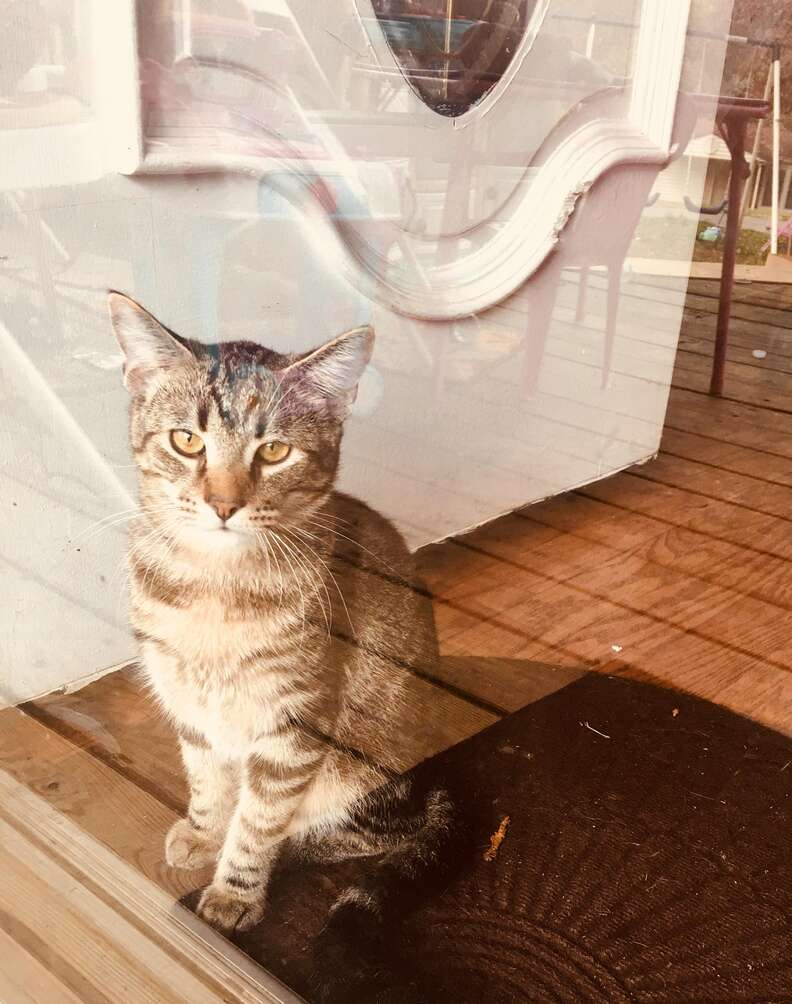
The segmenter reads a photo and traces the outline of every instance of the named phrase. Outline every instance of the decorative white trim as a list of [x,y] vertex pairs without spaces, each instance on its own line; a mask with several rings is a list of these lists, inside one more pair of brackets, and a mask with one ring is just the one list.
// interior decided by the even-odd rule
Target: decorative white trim
[[108,169],[123,173],[132,173],[140,164],[143,157],[143,138],[138,53],[137,16],[135,0],[91,0],[91,23],[92,35],[91,72],[95,74],[94,99],[102,129]]
[[[481,245],[463,251],[456,236],[429,237],[408,232],[405,226],[381,221],[382,245],[399,247],[402,259],[397,266],[371,244],[353,220],[329,219],[308,182],[284,192],[310,222],[317,242],[350,282],[368,297],[403,315],[426,320],[452,320],[485,310],[507,298],[532,276],[552,252],[579,198],[607,171],[624,164],[653,164],[660,170],[668,161],[691,0],[643,0],[635,57],[635,71],[628,112],[623,120],[606,117],[589,119],[577,129],[566,126],[557,145],[528,181],[528,167],[497,213],[502,222]],[[329,124],[311,122],[335,160],[312,163],[296,157],[266,158],[193,147],[187,149],[158,143],[158,149],[146,151],[137,173],[202,173],[219,170],[262,178],[287,173],[306,181],[329,170],[346,175],[354,186],[360,186],[360,166],[347,156]],[[456,120],[435,114],[404,81],[412,99],[409,119],[411,126],[447,143],[461,156],[478,131],[466,127],[482,123],[482,117],[497,121],[530,78],[531,61],[527,56],[548,9],[542,3],[533,31],[507,75],[478,105]],[[374,54],[392,69],[398,65],[384,35]],[[427,240],[434,240],[436,247],[432,263],[425,262]]]
[[684,56],[691,0],[643,0],[640,26],[634,54],[634,66],[630,113],[630,121],[644,133],[648,140],[663,150],[669,150]]

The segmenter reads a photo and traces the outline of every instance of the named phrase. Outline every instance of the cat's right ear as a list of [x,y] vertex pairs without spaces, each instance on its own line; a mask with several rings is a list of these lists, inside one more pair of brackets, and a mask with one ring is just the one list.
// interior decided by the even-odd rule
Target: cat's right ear
[[124,383],[132,392],[140,390],[149,378],[162,370],[184,365],[192,358],[191,353],[152,315],[128,296],[115,291],[108,291],[108,306],[113,330],[124,355]]

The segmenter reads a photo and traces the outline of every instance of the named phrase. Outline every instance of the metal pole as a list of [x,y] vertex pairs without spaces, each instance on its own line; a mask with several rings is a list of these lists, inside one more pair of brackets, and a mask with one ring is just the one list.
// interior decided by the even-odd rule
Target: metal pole
[[779,209],[780,185],[780,126],[781,110],[780,47],[776,45],[773,51],[773,160],[772,193],[771,248],[771,254],[776,255],[778,251]]
[[446,13],[446,25],[445,32],[444,49],[446,53],[445,67],[444,96],[447,100],[449,89],[449,77],[451,65],[451,59],[450,54],[451,50],[452,32],[453,8],[454,0],[447,0]]

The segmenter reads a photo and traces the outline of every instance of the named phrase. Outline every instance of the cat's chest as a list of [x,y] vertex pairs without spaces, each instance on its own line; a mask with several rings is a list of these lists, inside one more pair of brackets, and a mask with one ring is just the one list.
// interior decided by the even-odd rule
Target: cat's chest
[[275,611],[246,619],[232,618],[220,603],[210,600],[175,609],[157,601],[133,603],[133,622],[144,634],[141,650],[144,665],[152,685],[164,708],[177,720],[209,738],[213,746],[231,758],[241,755],[256,734],[277,724],[277,700],[285,676],[294,673],[294,664],[286,667],[279,653],[296,630],[293,617],[286,611]]
[[133,622],[146,634],[156,638],[179,656],[185,665],[210,669],[214,667],[228,672],[254,651],[279,651],[291,640],[296,629],[295,618],[291,611],[278,607],[245,616],[231,610],[219,600],[205,598],[183,607],[175,607],[146,597],[135,602],[133,609]]

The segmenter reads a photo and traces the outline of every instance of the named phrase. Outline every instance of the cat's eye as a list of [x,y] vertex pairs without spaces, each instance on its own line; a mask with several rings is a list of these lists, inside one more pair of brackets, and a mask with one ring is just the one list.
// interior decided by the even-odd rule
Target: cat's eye
[[257,457],[267,464],[276,464],[285,460],[291,452],[291,448],[288,444],[277,441],[271,441],[263,444],[257,449]]
[[177,429],[170,432],[170,442],[174,449],[179,453],[186,456],[196,456],[204,451],[204,442],[200,436],[187,430]]

